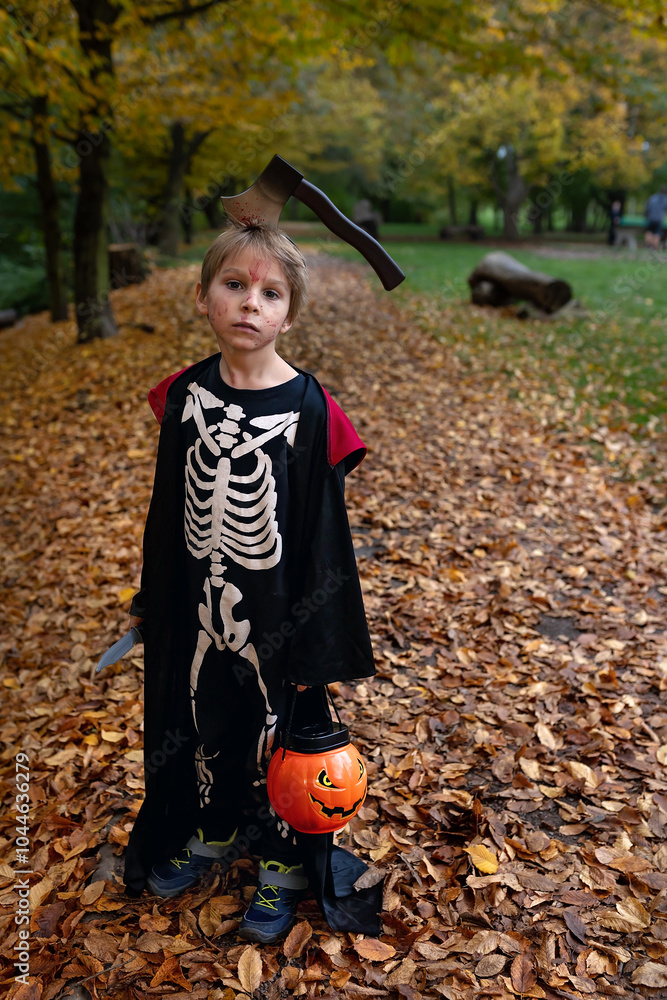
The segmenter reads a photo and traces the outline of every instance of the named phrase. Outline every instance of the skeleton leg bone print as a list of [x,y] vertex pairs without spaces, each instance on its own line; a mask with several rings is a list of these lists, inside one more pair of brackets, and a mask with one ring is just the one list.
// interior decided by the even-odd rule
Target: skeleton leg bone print
[[[195,699],[201,665],[212,643],[219,651],[226,647],[248,661],[254,669],[265,704],[266,716],[264,729],[257,746],[257,765],[268,759],[273,743],[277,718],[270,705],[266,684],[262,678],[256,649],[250,639],[250,621],[234,619],[234,608],[243,598],[241,590],[225,578],[228,560],[255,572],[275,567],[282,556],[282,541],[276,517],[276,491],[271,459],[261,447],[282,434],[293,447],[300,413],[292,411],[249,419],[247,424],[260,430],[256,436],[240,428],[247,415],[239,404],[228,404],[192,381],[181,422],[193,419],[199,436],[187,451],[185,474],[186,489],[184,527],[186,545],[193,558],[210,560],[209,575],[204,584],[203,601],[199,605],[200,628],[190,671],[190,692],[194,723],[198,731]],[[201,805],[210,802],[212,776],[206,761],[212,760],[200,745],[195,756]],[[256,460],[255,468],[245,475],[233,471],[237,460],[254,453]],[[213,588],[220,591],[219,605],[221,632],[214,627]],[[225,419],[208,425],[205,410],[224,411]]]

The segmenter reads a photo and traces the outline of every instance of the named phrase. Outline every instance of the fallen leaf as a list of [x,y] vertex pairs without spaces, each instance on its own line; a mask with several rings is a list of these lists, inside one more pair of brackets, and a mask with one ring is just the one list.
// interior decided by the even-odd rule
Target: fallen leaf
[[101,729],[101,734],[102,738],[108,742],[115,743],[120,741],[124,738],[126,734],[121,732],[110,730]]
[[396,954],[396,950],[390,945],[378,939],[369,938],[355,940],[354,949],[360,957],[374,962],[385,961],[391,958]]
[[480,871],[486,874],[494,874],[497,872],[499,865],[496,855],[483,845],[479,844],[463,848],[469,855],[474,866]]
[[88,885],[81,894],[81,902],[83,906],[88,906],[98,900],[105,890],[105,882],[102,880],[98,880]]
[[137,950],[149,953],[156,953],[163,950],[178,954],[193,950],[193,944],[182,938],[165,935],[150,931],[139,937],[136,943]]
[[644,985],[655,989],[667,987],[667,965],[654,962],[647,962],[638,967],[633,970],[631,978],[632,983],[636,985]]
[[371,866],[354,882],[354,888],[356,891],[373,886],[383,881],[387,873],[385,870],[380,869]]
[[488,978],[496,976],[503,970],[507,962],[507,958],[501,954],[495,953],[483,957],[475,967],[474,971],[476,976],[483,978]]
[[405,958],[393,969],[389,973],[384,981],[384,985],[388,988],[393,988],[405,983],[409,984],[412,980],[415,974],[417,967],[416,963],[410,958]]
[[515,991],[520,994],[524,994],[531,990],[536,984],[537,978],[532,957],[526,952],[516,955],[511,965],[511,979],[512,985]]
[[258,989],[262,981],[262,960],[259,951],[251,945],[248,945],[242,953],[238,961],[237,973],[239,981],[246,992],[251,996],[255,993]]
[[311,938],[313,932],[310,924],[306,919],[294,925],[284,942],[282,950],[284,955],[288,958],[300,957]]
[[151,981],[149,986],[154,987],[164,983],[174,983],[182,987],[189,992],[192,990],[192,984],[187,981],[183,975],[178,960],[175,956],[168,956],[156,972]]
[[541,744],[552,750],[558,749],[561,744],[555,737],[551,729],[545,724],[539,721],[535,726],[535,732]]
[[96,930],[90,932],[83,942],[88,951],[103,963],[108,963],[113,961],[118,955],[118,942],[113,936],[103,931]]
[[51,877],[46,876],[37,883],[29,888],[29,898],[30,909],[33,911],[48,897],[54,888],[54,884]]
[[621,917],[631,923],[636,924],[637,928],[646,928],[651,924],[651,919],[650,915],[640,901],[632,897],[628,897],[616,903],[616,909]]
[[584,791],[591,791],[596,789],[600,783],[600,779],[590,766],[578,761],[565,761],[565,767],[573,777],[583,781],[584,785]]
[[139,925],[143,930],[161,932],[167,930],[171,922],[171,918],[167,916],[155,912],[153,913],[142,913],[139,919]]
[[563,910],[563,917],[567,926],[571,933],[583,943],[586,941],[586,926],[576,911],[568,909]]

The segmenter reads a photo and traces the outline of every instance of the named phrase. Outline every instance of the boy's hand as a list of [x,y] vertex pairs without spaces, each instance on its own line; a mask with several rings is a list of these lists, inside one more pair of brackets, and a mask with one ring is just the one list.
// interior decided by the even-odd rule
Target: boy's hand
[[145,618],[135,616],[130,614],[130,628],[139,627],[143,622]]

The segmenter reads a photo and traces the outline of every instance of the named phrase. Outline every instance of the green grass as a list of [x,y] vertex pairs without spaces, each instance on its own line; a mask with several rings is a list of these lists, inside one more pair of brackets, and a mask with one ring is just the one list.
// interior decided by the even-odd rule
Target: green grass
[[429,238],[436,239],[442,226],[435,223],[385,223],[380,228],[381,237],[384,241],[393,238]]
[[[593,260],[577,256],[570,259],[553,259],[524,250],[518,245],[516,249],[503,247],[505,251],[530,268],[569,281],[574,294],[601,322],[606,318],[629,318],[649,321],[667,316],[667,255],[658,259],[642,249],[633,254],[601,247],[589,248],[603,256]],[[484,255],[494,250],[489,244],[437,242],[433,243],[411,243],[386,241],[382,244],[406,274],[406,281],[398,290],[402,296],[424,291],[442,299],[456,301],[469,300],[469,287],[466,279]],[[351,259],[359,257],[353,249],[332,243],[331,251]],[[566,248],[560,241],[556,247],[551,243],[545,245],[564,252]],[[572,247],[572,253],[581,253],[582,247]]]
[[[560,277],[570,283],[574,294],[599,320],[623,317],[649,321],[667,316],[667,254],[663,262],[642,249],[633,255],[624,250],[616,251],[603,246],[590,247],[591,251],[602,254],[601,259],[550,259],[523,249],[503,248],[527,267]],[[394,242],[385,238],[382,243],[406,274],[406,280],[397,291],[402,297],[423,291],[444,300],[467,301],[469,297],[468,276],[482,257],[495,248],[486,243],[420,242]],[[192,245],[182,244],[177,258],[159,257],[157,262],[160,267],[181,266],[185,263],[200,263],[215,234],[213,230],[196,234]],[[319,248],[352,259],[359,259],[357,252],[339,241],[326,239],[326,230],[315,224],[312,228],[313,238],[325,237]],[[438,227],[421,225],[393,224],[382,229],[405,237],[435,235]],[[310,232],[295,234],[296,242],[311,247]],[[559,240],[548,240],[543,245],[562,251],[568,248]],[[572,248],[574,253],[583,249],[575,244]]]
[[[406,281],[391,294],[419,311],[422,303],[430,314],[428,329],[441,339],[450,341],[461,356],[474,352],[483,359],[489,374],[502,374],[514,394],[522,395],[522,372],[543,381],[548,391],[556,372],[560,388],[571,389],[587,420],[593,424],[598,418],[636,431],[646,426],[663,426],[667,413],[667,258],[655,258],[642,248],[634,254],[602,245],[583,247],[574,241],[569,248],[561,233],[558,240],[545,239],[541,245],[559,252],[588,250],[599,254],[598,259],[544,257],[520,246],[503,249],[527,266],[570,282],[574,295],[590,312],[586,318],[552,322],[522,321],[488,308],[489,322],[469,319],[470,290],[466,279],[483,256],[494,249],[493,244],[384,240],[384,246],[406,273]],[[359,262],[359,254],[346,244],[325,237],[326,229],[316,224],[300,224],[292,237],[306,250],[326,251]],[[215,232],[198,233],[192,246],[182,245],[178,258],[158,259],[158,266],[180,266],[184,263],[200,262]],[[432,235],[428,227],[397,223],[392,229],[401,236]],[[453,314],[440,328],[433,321],[434,307]]]
[[[521,394],[521,372],[542,380],[547,391],[556,372],[561,387],[571,388],[589,423],[599,419],[636,431],[645,426],[663,428],[667,411],[667,257],[655,258],[643,249],[634,254],[601,247],[599,259],[551,259],[520,248],[505,250],[525,265],[570,282],[575,297],[590,311],[586,318],[551,322],[521,321],[488,308],[489,322],[469,319],[470,290],[466,279],[480,259],[494,246],[464,243],[410,243],[385,241],[384,246],[406,273],[406,280],[393,294],[420,310],[420,295],[432,317],[434,308],[453,312],[453,322],[443,322],[441,333],[430,317],[428,327],[439,339],[450,340],[463,355],[473,352],[486,359],[487,370],[503,374],[511,384],[511,391]],[[337,243],[330,249],[348,259],[358,259],[356,252]],[[564,243],[557,243],[558,250],[568,250]]]

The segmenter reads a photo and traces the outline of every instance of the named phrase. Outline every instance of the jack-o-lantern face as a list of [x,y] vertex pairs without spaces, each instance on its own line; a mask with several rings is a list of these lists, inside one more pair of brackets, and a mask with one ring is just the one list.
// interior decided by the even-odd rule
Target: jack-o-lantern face
[[359,810],[366,796],[367,784],[366,768],[360,755],[352,744],[334,750],[317,753],[303,753],[287,750],[283,761],[283,750],[276,752],[269,765],[267,780],[269,798],[277,814],[298,831],[306,833],[330,832],[341,829]]

